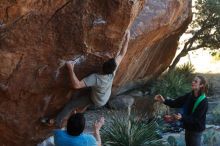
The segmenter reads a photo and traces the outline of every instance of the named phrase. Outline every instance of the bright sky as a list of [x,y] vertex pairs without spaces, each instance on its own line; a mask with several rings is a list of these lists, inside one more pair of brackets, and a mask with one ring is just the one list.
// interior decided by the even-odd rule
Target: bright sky
[[198,49],[200,50],[192,51],[187,56],[182,58],[178,64],[179,65],[189,62],[191,62],[194,66],[196,70],[196,72],[201,73],[220,73],[220,60],[215,60],[210,54],[208,50],[206,50]]

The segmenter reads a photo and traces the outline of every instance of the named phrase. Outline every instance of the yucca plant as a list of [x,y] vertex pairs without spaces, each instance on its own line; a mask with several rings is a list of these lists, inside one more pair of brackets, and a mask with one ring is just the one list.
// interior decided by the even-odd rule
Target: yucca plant
[[195,67],[189,62],[187,63],[186,63],[175,68],[174,72],[176,72],[185,76],[186,80],[191,81],[193,77],[192,74],[194,73],[195,69]]
[[152,92],[155,96],[155,94],[160,94],[164,96],[165,97],[169,97],[174,98],[182,95],[191,90],[190,82],[189,82],[183,74],[176,71],[170,71],[172,72],[165,73],[160,79],[155,82],[152,88]]
[[101,129],[101,133],[102,141],[104,146],[141,146],[150,141],[153,140],[157,139],[157,127],[155,121],[155,120],[149,123],[148,124],[140,121],[134,113],[132,113],[129,118],[126,114],[120,115],[112,115],[111,120],[107,121],[103,128]]

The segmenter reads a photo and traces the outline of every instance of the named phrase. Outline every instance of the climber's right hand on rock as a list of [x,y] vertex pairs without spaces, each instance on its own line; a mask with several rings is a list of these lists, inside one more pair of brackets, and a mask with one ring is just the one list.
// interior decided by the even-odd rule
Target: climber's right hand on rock
[[73,69],[75,64],[74,63],[73,61],[68,61],[67,60],[66,65],[68,69]]

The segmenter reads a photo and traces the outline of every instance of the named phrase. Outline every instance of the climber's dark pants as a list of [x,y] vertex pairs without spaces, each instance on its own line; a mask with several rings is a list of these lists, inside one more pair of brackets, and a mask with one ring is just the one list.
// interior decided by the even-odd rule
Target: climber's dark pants
[[56,124],[59,128],[60,127],[62,126],[62,122],[64,118],[68,118],[73,111],[77,108],[80,107],[80,108],[87,107],[94,105],[90,97],[90,94],[88,94],[81,96],[72,98],[58,114],[56,117],[55,122],[56,120]]
[[197,132],[186,130],[185,131],[185,138],[186,146],[201,146],[201,142],[202,132]]

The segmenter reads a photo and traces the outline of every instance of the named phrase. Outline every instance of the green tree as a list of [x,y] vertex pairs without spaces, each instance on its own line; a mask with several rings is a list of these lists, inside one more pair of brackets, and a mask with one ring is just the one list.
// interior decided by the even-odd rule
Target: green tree
[[219,50],[220,46],[220,0],[196,0],[195,5],[194,18],[187,32],[191,34],[191,38],[190,38],[185,42],[183,47],[181,51],[176,57],[173,61],[174,62],[170,65],[169,70],[173,70],[178,62],[179,62],[180,58],[185,56],[187,55],[189,51],[196,50],[202,48],[208,48],[212,50]]

